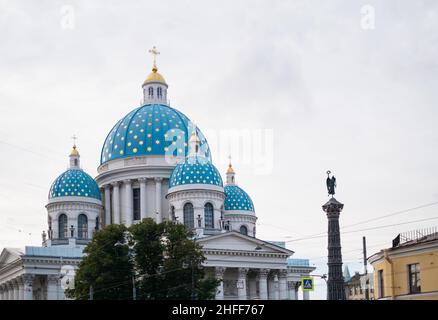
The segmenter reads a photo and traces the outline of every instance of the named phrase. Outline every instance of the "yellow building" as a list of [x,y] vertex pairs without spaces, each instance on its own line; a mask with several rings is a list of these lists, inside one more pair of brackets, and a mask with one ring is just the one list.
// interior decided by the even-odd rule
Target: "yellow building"
[[400,299],[423,300],[438,300],[438,232],[434,231],[417,230],[417,231],[398,235],[393,241],[393,247],[384,249],[368,258],[374,269],[374,295],[375,299]]

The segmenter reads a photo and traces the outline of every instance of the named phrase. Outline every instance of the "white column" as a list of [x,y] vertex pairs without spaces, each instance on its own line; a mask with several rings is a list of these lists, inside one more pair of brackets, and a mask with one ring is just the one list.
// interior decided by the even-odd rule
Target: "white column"
[[24,290],[24,300],[33,300],[33,291],[32,293],[33,287],[33,281],[35,276],[32,274],[26,274],[23,276]]
[[119,224],[121,223],[120,206],[120,193],[119,182],[114,182],[110,184],[113,186],[113,223],[115,224]]
[[301,284],[300,280],[299,282],[298,280],[295,284],[295,288],[294,292],[295,296],[295,300],[298,300],[299,298],[298,291]]
[[88,235],[88,239],[92,239],[93,236],[95,231],[96,225],[96,217],[90,217],[88,218],[87,229]]
[[47,299],[50,300],[58,300],[58,284],[59,276],[57,275],[47,275]]
[[139,178],[140,188],[140,210],[141,220],[147,218],[147,209],[146,205],[147,201],[146,185],[146,178]]
[[4,284],[0,285],[0,300],[6,300],[6,289],[4,285],[2,285]]
[[155,205],[156,221],[157,223],[161,223],[162,221],[161,202],[161,190],[162,178],[155,178],[155,183],[156,187],[155,194]]
[[132,181],[128,179],[124,180],[125,196],[123,205],[125,213],[125,223],[128,227],[132,225],[133,219],[133,200]]
[[13,300],[19,300],[19,288],[18,283],[16,279],[14,279],[12,283],[13,287]]
[[303,294],[303,300],[309,300],[309,292],[308,291],[304,291]]
[[13,286],[11,282],[9,282],[6,284],[7,290],[7,300],[13,300]]
[[22,277],[19,277],[17,280],[18,282],[19,300],[24,300],[24,285]]
[[224,273],[226,269],[225,267],[215,267],[215,278],[221,281],[217,288],[215,299],[218,300],[223,300],[224,298],[224,290],[223,279]]
[[260,299],[265,300],[269,299],[268,298],[268,284],[267,280],[270,269],[260,269],[259,272],[258,276],[259,280],[259,285]]
[[297,300],[297,298],[295,296],[295,281],[287,281],[288,295],[288,299],[291,300]]
[[105,185],[104,189],[105,195],[105,219],[104,226],[107,226],[111,224],[111,205],[110,200],[111,202],[111,198],[110,193],[111,195],[110,185]]
[[274,293],[273,299],[275,300],[279,300],[279,279],[277,274],[275,274],[274,277],[273,281]]
[[280,270],[279,275],[279,289],[280,293],[279,294],[279,298],[280,300],[284,300],[288,299],[287,279],[287,270]]
[[249,299],[253,299],[258,298],[257,295],[257,286],[256,281],[255,279],[251,277],[252,278],[248,278],[247,285],[248,283],[249,293]]
[[249,270],[248,268],[239,268],[238,271],[238,284],[237,282],[238,290],[238,300],[246,300],[247,298],[247,274]]

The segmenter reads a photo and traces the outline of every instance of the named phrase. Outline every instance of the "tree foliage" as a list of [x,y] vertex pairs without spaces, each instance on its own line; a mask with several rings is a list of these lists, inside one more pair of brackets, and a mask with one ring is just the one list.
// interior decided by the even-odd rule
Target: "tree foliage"
[[86,255],[80,265],[75,280],[75,289],[69,291],[69,295],[77,299],[88,299],[89,289],[93,285],[94,299],[132,299],[132,280],[134,275],[137,299],[210,299],[214,298],[219,281],[212,277],[207,276],[202,264],[205,260],[201,247],[198,243],[193,240],[193,233],[183,225],[166,221],[159,224],[155,223],[153,219],[148,218],[128,229],[122,225],[111,225],[96,233],[92,240],[85,250]]
[[123,243],[127,229],[124,225],[111,225],[95,233],[91,242],[84,249],[85,256],[81,262],[75,276],[75,284],[74,289],[67,289],[66,293],[68,297],[83,300],[89,299],[90,295],[90,288],[92,288],[93,294],[93,299],[109,299],[113,300],[126,299],[132,295],[132,276],[134,272],[133,264],[129,256],[128,247],[124,246],[116,246],[116,243]]

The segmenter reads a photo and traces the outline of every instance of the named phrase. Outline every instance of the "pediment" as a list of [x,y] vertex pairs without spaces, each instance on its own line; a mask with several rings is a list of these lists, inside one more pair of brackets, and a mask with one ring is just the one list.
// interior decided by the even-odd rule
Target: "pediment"
[[201,244],[204,249],[230,250],[245,251],[251,251],[261,253],[276,253],[292,255],[293,251],[286,249],[265,241],[255,238],[243,235],[240,233],[233,231],[227,232],[221,234],[203,238],[198,239],[197,242]]
[[20,259],[23,254],[22,250],[21,250],[17,248],[4,248],[0,255],[0,267],[13,262],[17,260],[18,259]]

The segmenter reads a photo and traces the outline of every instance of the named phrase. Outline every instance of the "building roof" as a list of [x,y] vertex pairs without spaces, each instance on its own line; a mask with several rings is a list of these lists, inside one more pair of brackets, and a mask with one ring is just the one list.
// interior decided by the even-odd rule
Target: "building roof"
[[26,246],[25,249],[24,255],[28,257],[32,256],[43,257],[53,257],[76,258],[82,258],[84,254],[83,253],[84,247],[82,246],[73,247],[67,246],[56,246],[46,247]]
[[[160,104],[147,104],[133,110],[120,120],[119,120],[108,134],[101,151],[101,164],[117,159],[139,156],[172,156],[185,157],[188,153],[188,141],[193,130],[191,121],[183,114],[177,110],[166,105]],[[197,135],[200,140],[200,149],[205,157],[212,161],[208,144],[204,136],[200,130],[196,128]]]
[[48,198],[50,199],[58,197],[82,197],[93,198],[101,201],[101,196],[99,188],[97,184],[94,179],[81,169],[69,169],[56,178],[50,189]]
[[255,212],[253,203],[250,197],[243,189],[236,185],[226,185],[224,189],[226,196],[224,203],[224,209],[227,211],[244,211]]

